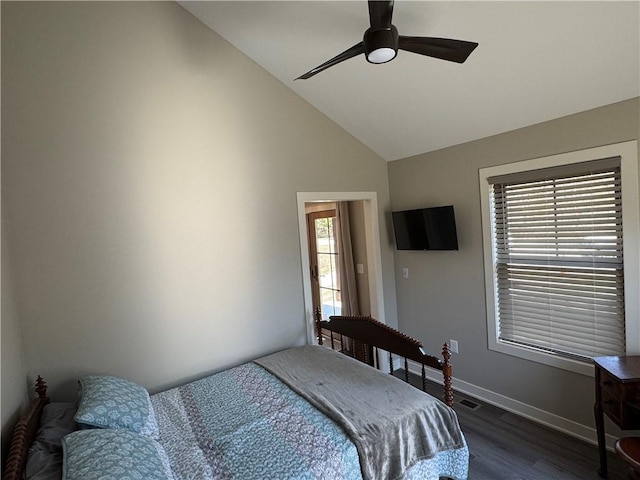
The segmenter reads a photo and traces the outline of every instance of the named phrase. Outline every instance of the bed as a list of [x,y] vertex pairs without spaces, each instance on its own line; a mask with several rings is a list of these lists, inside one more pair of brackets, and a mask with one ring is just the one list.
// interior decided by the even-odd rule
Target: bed
[[[368,317],[332,317],[327,321],[316,318],[317,345],[283,350],[187,384],[149,396],[143,387],[115,377],[94,375],[81,378],[81,404],[48,401],[44,380],[37,379],[37,396],[16,426],[4,475],[5,480],[48,479],[64,478],[221,479],[257,480],[266,478],[327,479],[466,479],[468,475],[468,450],[453,408],[449,354],[445,344],[443,360],[427,355],[419,342]],[[425,367],[443,371],[444,403],[395,377],[379,370],[385,362],[393,374],[398,360],[404,371],[403,380],[409,380],[409,360],[422,372],[422,388],[425,384]],[[85,405],[95,399],[102,407],[113,392],[120,394],[102,417]],[[147,397],[138,404],[148,409],[136,417],[136,409],[124,406],[133,391]],[[128,418],[129,424],[108,424],[116,414]],[[64,425],[50,425],[51,418]]]

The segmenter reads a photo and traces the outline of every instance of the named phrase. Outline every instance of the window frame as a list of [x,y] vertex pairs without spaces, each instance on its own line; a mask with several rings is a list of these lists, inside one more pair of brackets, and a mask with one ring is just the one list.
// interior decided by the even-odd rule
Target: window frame
[[623,250],[625,309],[626,355],[640,354],[640,264],[640,207],[637,141],[630,141],[516,162],[512,163],[479,169],[479,175],[484,263],[488,346],[490,350],[586,375],[593,375],[593,364],[521,346],[504,343],[498,339],[499,327],[496,316],[496,303],[494,269],[496,261],[493,234],[493,218],[491,210],[489,179],[497,176],[578,163],[619,156],[620,160],[622,197]]

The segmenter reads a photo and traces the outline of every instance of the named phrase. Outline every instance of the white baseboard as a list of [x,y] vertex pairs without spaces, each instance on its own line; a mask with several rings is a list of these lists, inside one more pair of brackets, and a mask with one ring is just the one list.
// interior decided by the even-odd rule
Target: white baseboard
[[[597,435],[595,429],[519,401],[475,385],[468,382],[453,378],[452,383],[454,390],[470,396],[479,400],[543,425],[595,445],[597,444]],[[442,372],[427,367],[426,373],[427,379],[443,385]],[[613,447],[617,438],[605,433],[607,448],[613,451]],[[409,371],[420,376],[419,364],[409,362]]]

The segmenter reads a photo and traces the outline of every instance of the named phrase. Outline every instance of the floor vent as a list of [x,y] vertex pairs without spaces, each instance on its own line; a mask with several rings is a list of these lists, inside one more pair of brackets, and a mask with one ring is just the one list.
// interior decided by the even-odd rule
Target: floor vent
[[466,399],[462,399],[459,403],[464,406],[472,410],[477,410],[479,407],[480,409],[480,405],[472,401]]

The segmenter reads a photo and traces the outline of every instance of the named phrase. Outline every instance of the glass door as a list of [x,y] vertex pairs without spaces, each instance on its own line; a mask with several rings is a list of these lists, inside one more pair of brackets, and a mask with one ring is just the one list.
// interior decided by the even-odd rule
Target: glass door
[[338,256],[339,257],[336,209],[307,213],[307,220],[309,233],[310,259],[313,303],[314,311],[320,308],[323,320],[332,315],[341,315],[342,311],[340,289],[340,282]]

